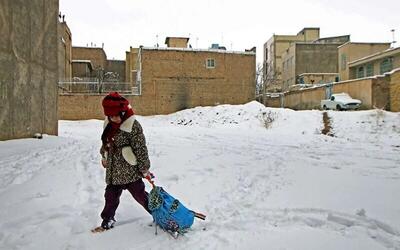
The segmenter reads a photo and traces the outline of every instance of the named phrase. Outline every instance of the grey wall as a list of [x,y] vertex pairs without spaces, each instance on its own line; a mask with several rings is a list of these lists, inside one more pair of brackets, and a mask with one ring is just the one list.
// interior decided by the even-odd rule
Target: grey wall
[[303,73],[337,73],[338,71],[338,44],[296,44],[296,76]]
[[0,0],[0,128],[0,140],[29,137],[38,132],[57,135],[58,131],[57,106],[57,86],[58,74],[57,51],[57,29],[59,4],[58,0]]

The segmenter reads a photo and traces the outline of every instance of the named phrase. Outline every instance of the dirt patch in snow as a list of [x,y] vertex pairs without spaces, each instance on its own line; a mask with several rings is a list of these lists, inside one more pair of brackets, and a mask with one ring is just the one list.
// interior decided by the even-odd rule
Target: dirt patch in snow
[[332,129],[331,125],[331,121],[330,117],[329,117],[327,112],[323,112],[323,121],[324,127],[321,132],[322,134],[334,137],[334,135],[331,130]]

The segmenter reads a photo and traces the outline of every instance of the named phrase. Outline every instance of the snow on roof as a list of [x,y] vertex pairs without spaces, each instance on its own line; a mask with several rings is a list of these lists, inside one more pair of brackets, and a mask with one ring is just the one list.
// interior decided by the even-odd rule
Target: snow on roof
[[314,75],[338,75],[338,73],[303,73],[298,76]]
[[76,59],[75,60],[71,60],[72,63],[90,63],[91,65],[91,60]]
[[197,52],[210,52],[215,53],[234,54],[252,55],[256,55],[257,54],[253,52],[235,51],[230,51],[219,49],[203,49],[185,48],[167,47],[142,47],[143,50],[155,50],[174,51],[178,51]]

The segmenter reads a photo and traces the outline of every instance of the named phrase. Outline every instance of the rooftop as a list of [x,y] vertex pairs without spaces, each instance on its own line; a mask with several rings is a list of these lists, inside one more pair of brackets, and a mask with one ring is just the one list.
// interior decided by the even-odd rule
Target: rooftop
[[195,52],[206,52],[215,53],[234,54],[252,55],[256,55],[257,54],[253,52],[237,51],[231,51],[220,49],[202,49],[186,48],[166,47],[140,47],[144,50],[151,50],[170,51],[176,51]]

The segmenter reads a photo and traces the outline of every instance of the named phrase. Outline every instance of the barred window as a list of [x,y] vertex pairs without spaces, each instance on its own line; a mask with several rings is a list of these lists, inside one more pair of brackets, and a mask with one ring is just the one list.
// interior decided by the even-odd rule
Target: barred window
[[390,57],[385,59],[381,62],[380,67],[380,74],[383,74],[392,70],[392,58]]
[[215,59],[209,58],[208,57],[206,64],[206,68],[215,68]]
[[364,66],[362,66],[358,68],[357,71],[357,78],[361,78],[365,77],[365,73]]
[[367,77],[372,76],[374,75],[374,71],[373,64],[367,64],[366,67],[366,75]]

